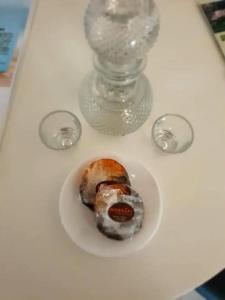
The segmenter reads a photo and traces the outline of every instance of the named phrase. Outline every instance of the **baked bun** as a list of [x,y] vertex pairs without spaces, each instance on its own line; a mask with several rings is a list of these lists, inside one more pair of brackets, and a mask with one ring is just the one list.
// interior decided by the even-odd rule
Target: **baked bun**
[[80,188],[80,192],[82,203],[94,211],[95,207],[95,200],[97,191],[100,185],[104,183],[109,182],[116,184],[125,184],[129,186],[130,184],[129,178],[128,174],[126,170],[120,163],[115,160],[111,159],[101,159],[91,163],[85,170],[81,180]]

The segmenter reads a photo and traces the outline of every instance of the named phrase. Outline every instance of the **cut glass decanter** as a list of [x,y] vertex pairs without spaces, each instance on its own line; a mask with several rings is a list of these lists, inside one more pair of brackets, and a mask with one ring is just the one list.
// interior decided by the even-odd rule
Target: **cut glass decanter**
[[146,65],[146,55],[148,51],[153,45],[157,37],[159,29],[159,18],[157,8],[152,0],[90,0],[86,10],[84,22],[86,36],[90,46],[94,52],[94,70],[86,78],[82,84],[80,92],[80,106],[82,113],[89,124],[97,130],[103,133],[114,135],[125,135],[135,131],[146,121],[151,111],[152,97],[151,88],[148,80],[142,72]]

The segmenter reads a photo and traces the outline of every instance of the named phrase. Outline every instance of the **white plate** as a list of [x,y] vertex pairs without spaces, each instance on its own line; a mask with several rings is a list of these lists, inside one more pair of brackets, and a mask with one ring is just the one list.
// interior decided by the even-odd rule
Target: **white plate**
[[95,218],[95,214],[82,204],[80,199],[79,188],[81,179],[84,169],[88,164],[97,159],[88,160],[73,169],[66,179],[60,195],[59,208],[61,222],[66,232],[75,244],[87,252],[94,255],[106,257],[118,257],[125,256],[138,251],[145,247],[153,237],[157,230],[161,219],[162,211],[162,202],[160,198],[159,188],[153,176],[140,163],[114,156],[103,156],[99,158],[110,158],[115,159],[125,166],[128,172],[133,189],[137,191],[143,199],[145,212],[143,226],[139,233],[134,236],[132,240],[118,241],[109,239],[99,232],[96,227]]

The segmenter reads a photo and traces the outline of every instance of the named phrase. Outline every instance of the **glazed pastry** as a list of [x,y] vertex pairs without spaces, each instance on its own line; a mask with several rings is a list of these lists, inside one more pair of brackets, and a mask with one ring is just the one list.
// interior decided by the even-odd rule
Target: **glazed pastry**
[[99,188],[96,198],[95,210],[96,214],[97,227],[100,231],[103,234],[109,238],[116,240],[124,240],[132,238],[135,234],[139,232],[142,226],[143,221],[144,217],[144,207],[143,202],[140,196],[133,190],[128,186],[120,184],[114,184],[110,185],[102,184]]
[[121,194],[125,194],[129,195],[131,194],[131,190],[129,185],[119,183],[112,181],[103,181],[105,182],[100,182],[96,187],[96,194],[97,194],[100,188],[110,186],[111,189],[115,189],[119,191],[117,192],[121,192]]
[[112,159],[100,159],[92,163],[86,168],[84,173],[82,179],[80,187],[80,193],[82,202],[91,209],[94,210],[95,205],[96,191],[101,183],[107,182],[118,183],[122,183],[130,185],[129,177],[125,168],[121,164],[116,161]]

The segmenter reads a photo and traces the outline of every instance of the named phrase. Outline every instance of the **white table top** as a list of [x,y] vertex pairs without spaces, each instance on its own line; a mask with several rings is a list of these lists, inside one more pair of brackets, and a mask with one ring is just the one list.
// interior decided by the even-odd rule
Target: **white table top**
[[[63,300],[77,299],[88,300],[115,299],[170,300],[202,283],[225,267],[225,241],[224,237],[225,219],[225,182],[225,107],[224,62],[194,1],[190,0],[157,0],[161,15],[161,29],[158,41],[149,56],[149,62],[146,73],[151,81],[154,92],[154,106],[151,116],[147,122],[137,133],[124,137],[112,137],[102,135],[90,128],[83,119],[78,108],[78,90],[84,76],[92,67],[91,52],[85,40],[82,28],[82,19],[85,3],[81,0],[40,0],[25,58],[17,83],[15,96],[0,157],[0,298],[6,300]],[[92,152],[98,154],[107,151],[131,156],[142,162],[152,172],[159,182],[164,203],[164,212],[162,222],[157,234],[150,244],[142,251],[130,257],[117,259],[105,259],[89,255],[78,248],[69,240],[60,224],[58,212],[58,197],[64,179],[75,163]],[[150,138],[150,129],[156,117],[167,112],[181,113],[190,120],[195,130],[196,139],[191,149],[182,155],[164,155],[157,150]],[[41,119],[46,113],[56,109],[67,109],[75,113],[80,117],[83,127],[83,135],[79,144],[68,151],[54,152],[43,146],[38,137],[38,126]]]

